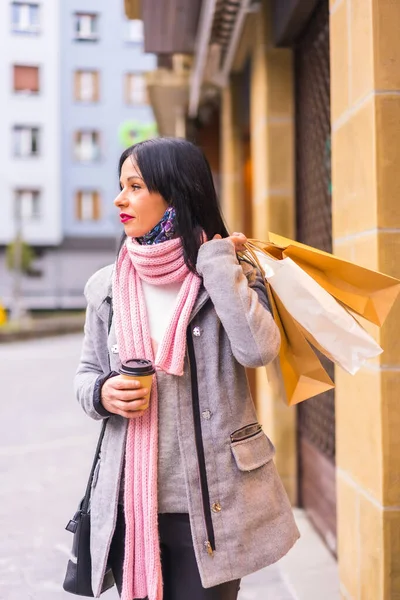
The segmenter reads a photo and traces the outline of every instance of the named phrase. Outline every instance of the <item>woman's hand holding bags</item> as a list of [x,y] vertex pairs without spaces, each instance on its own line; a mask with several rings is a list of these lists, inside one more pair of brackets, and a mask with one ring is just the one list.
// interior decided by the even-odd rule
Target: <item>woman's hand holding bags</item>
[[[242,233],[235,232],[228,238],[224,238],[231,240],[235,247],[236,252],[243,252],[245,249],[245,245],[247,242],[247,240],[246,236]],[[223,238],[218,234],[213,237],[213,240],[219,239]]]

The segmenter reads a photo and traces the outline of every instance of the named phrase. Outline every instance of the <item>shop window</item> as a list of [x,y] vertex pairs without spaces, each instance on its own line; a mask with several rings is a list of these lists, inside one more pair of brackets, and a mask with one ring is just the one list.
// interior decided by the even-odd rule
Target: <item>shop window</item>
[[16,212],[18,218],[24,222],[29,221],[39,220],[41,216],[41,198],[39,190],[23,189],[19,189],[15,191]]
[[39,93],[39,67],[30,66],[14,65],[13,70],[13,84],[14,92],[28,94],[35,94]]
[[39,153],[39,137],[40,133],[39,128],[28,126],[15,126],[13,130],[14,154],[15,156],[22,157],[37,156]]
[[127,104],[138,105],[143,105],[148,104],[148,98],[145,77],[143,73],[129,73],[125,75],[125,100]]
[[74,94],[75,100],[83,102],[99,102],[99,73],[96,71],[85,71],[81,70],[75,72],[74,83]]
[[98,41],[98,16],[95,14],[75,13],[75,39],[83,41]]
[[78,131],[75,135],[74,151],[75,157],[78,161],[85,162],[93,162],[100,159],[100,134],[96,131]]
[[39,20],[39,6],[37,3],[23,2],[11,2],[11,20],[12,30],[15,32],[21,33],[38,34],[40,25]]
[[76,216],[77,220],[82,221],[95,221],[100,219],[100,196],[98,192],[93,190],[87,191],[78,191],[76,195]]

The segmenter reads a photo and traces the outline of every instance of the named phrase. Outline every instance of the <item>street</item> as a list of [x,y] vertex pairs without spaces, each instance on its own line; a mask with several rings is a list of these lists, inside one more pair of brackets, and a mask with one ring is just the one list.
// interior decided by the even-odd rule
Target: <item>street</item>
[[[0,544],[0,599],[5,600],[54,600],[71,596],[62,591],[61,585],[73,536],[64,529],[83,493],[99,426],[86,417],[74,399],[71,381],[79,358],[80,340],[79,335],[0,346],[0,379],[2,386],[0,409],[0,469],[1,479],[0,524],[2,533]],[[118,596],[110,594],[109,599]]]
[[[0,600],[57,600],[72,597],[61,589],[68,555],[72,541],[72,535],[65,531],[65,525],[72,516],[84,490],[100,425],[86,417],[74,398],[72,386],[73,375],[78,362],[81,339],[79,334],[0,346],[0,379],[2,386],[0,409],[0,525],[2,534],[0,540]],[[284,583],[279,566],[273,566],[243,580],[239,600],[292,600],[296,598]],[[106,600],[117,600],[115,588],[102,596]]]

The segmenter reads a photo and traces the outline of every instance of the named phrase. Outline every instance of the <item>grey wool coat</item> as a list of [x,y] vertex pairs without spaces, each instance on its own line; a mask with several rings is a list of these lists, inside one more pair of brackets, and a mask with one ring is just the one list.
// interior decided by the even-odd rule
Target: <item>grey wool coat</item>
[[[279,333],[270,312],[265,288],[260,274],[246,262],[239,263],[231,240],[213,240],[203,245],[199,251],[197,269],[204,280],[192,313],[187,336],[188,349],[183,377],[169,376],[173,392],[176,396],[176,428],[184,471],[191,528],[195,552],[202,583],[205,588],[242,577],[275,562],[288,552],[299,536],[289,501],[274,465],[274,447],[259,425],[247,382],[245,367],[259,367],[267,364],[277,355],[280,342]],[[119,491],[124,459],[127,419],[113,414],[109,419],[92,487],[91,502],[91,530],[92,586],[95,597],[99,597],[116,520]],[[120,366],[119,356],[110,350],[116,343],[114,328],[108,334],[109,301],[113,265],[96,272],[84,288],[88,304],[82,355],[75,381],[76,393],[85,412],[94,419],[103,418],[94,401],[99,379]]]

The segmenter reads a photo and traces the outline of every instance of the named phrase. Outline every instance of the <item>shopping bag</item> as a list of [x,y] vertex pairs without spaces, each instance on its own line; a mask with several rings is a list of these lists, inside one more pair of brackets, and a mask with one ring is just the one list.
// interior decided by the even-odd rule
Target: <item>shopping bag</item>
[[272,390],[275,396],[281,398],[287,405],[291,406],[334,388],[334,384],[315,353],[307,341],[304,335],[294,320],[271,288],[267,286],[272,312],[281,334],[281,346],[279,356],[266,367],[267,375]]
[[256,240],[250,240],[256,247],[267,252],[275,258],[291,258],[301,269],[307,273],[329,293],[357,314],[377,325],[382,326],[400,292],[400,281],[395,278],[361,267],[322,251],[289,239],[270,233],[268,242],[260,242]]
[[301,328],[309,341],[331,360],[348,372],[354,375],[368,359],[373,358],[382,353],[382,349],[343,306],[290,258],[285,258],[278,260],[272,258],[259,251],[254,251],[265,273],[274,294]]

